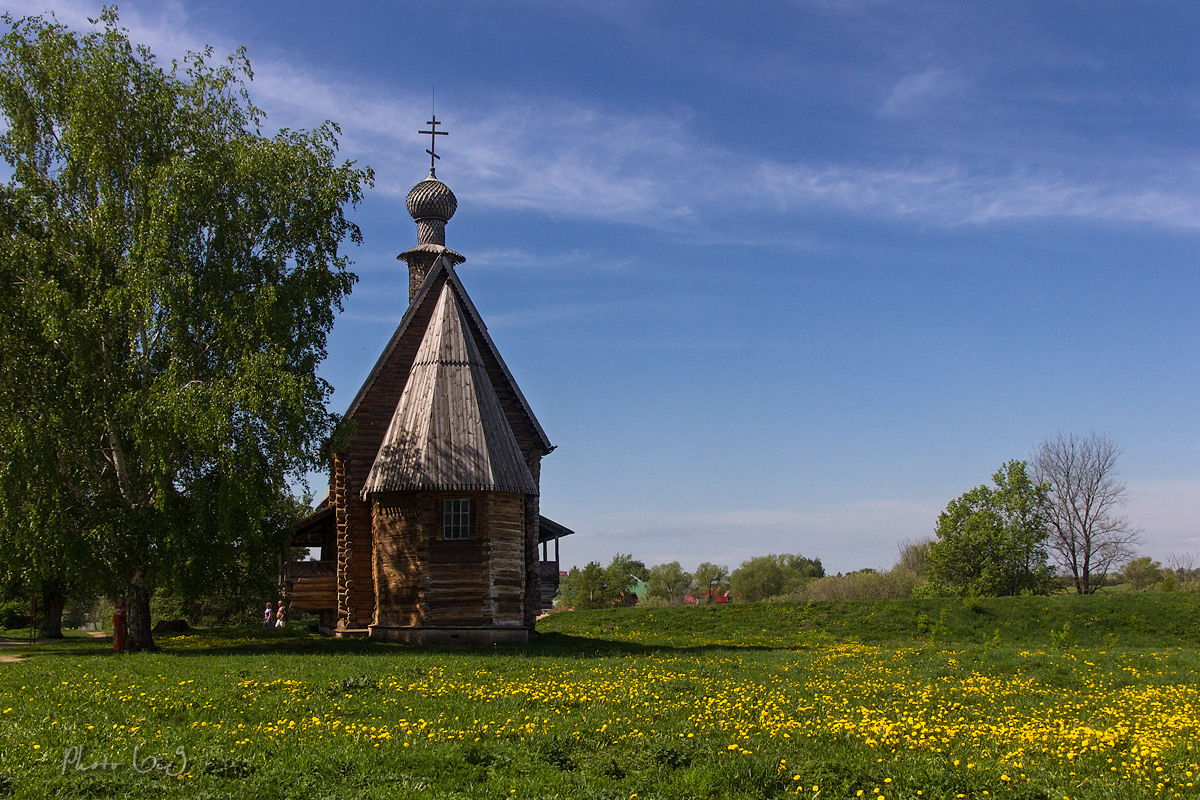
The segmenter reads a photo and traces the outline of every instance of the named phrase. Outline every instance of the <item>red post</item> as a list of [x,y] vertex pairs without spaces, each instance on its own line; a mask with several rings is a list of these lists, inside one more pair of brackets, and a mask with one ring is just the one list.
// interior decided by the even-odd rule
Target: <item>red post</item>
[[125,602],[124,597],[118,597],[116,601],[114,612],[112,620],[113,624],[113,647],[115,651],[124,651],[126,648],[126,640],[127,632]]

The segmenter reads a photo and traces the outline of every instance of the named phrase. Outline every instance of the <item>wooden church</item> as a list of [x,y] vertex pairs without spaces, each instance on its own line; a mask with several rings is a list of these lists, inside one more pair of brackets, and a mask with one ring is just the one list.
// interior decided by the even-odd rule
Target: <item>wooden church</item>
[[[320,548],[319,560],[287,563],[283,572],[289,605],[319,614],[323,631],[340,636],[355,635],[420,644],[527,642],[539,612],[550,605],[558,586],[558,539],[572,531],[539,515],[540,460],[554,449],[503,360],[455,270],[466,258],[446,247],[445,226],[457,209],[456,195],[436,177],[433,146],[429,177],[411,188],[406,206],[417,227],[417,245],[397,256],[408,266],[409,304],[396,330],[344,415],[351,433],[344,447],[331,454],[329,493],[299,526],[292,545]],[[425,134],[442,135],[435,116]]]

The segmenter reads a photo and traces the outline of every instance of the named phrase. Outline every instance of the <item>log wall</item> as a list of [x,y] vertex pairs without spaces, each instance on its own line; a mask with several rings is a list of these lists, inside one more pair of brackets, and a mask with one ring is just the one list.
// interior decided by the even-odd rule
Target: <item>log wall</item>
[[526,497],[518,494],[489,493],[489,537],[488,541],[489,575],[489,596],[491,624],[495,626],[521,626],[524,620],[524,600],[528,584],[525,567]]
[[[518,627],[523,625],[525,592],[525,497],[519,494],[496,492],[410,492],[381,493],[373,498],[374,581],[378,598],[373,623],[385,627],[457,628]],[[466,497],[472,501],[470,538],[465,540],[442,539],[443,500]]]

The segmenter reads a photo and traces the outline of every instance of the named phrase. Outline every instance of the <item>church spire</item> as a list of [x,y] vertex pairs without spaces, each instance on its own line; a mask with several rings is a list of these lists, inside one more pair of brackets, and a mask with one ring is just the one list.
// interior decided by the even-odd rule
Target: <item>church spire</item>
[[430,168],[429,177],[415,185],[407,195],[406,206],[417,227],[417,246],[397,256],[408,264],[410,276],[410,303],[415,296],[421,284],[438,256],[446,256],[454,264],[462,263],[466,258],[446,248],[445,225],[453,216],[457,208],[457,200],[450,188],[437,179],[435,174],[436,162],[441,158],[436,152],[436,135],[448,135],[447,131],[436,130],[438,125],[444,125],[433,114],[428,122],[429,130],[418,132],[431,137],[430,147],[426,151],[430,156]]

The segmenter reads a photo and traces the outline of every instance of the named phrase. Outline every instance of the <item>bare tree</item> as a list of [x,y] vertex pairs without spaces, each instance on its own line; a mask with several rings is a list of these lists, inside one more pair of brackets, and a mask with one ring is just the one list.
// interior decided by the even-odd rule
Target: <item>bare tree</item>
[[1166,556],[1167,568],[1172,572],[1181,588],[1188,588],[1191,582],[1198,576],[1197,569],[1197,563],[1200,559],[1200,555],[1190,552],[1177,553],[1172,551]]
[[1046,513],[1052,534],[1046,544],[1057,557],[1062,567],[1070,572],[1076,591],[1081,594],[1092,593],[1101,585],[1111,568],[1128,560],[1135,554],[1141,531],[1130,523],[1123,511],[1126,501],[1126,485],[1116,479],[1118,458],[1123,450],[1106,436],[1090,432],[1083,436],[1058,434],[1056,438],[1044,440],[1036,449],[1033,459],[1035,480],[1049,484]]
[[895,567],[907,570],[920,577],[924,577],[928,570],[927,560],[930,548],[935,539],[929,536],[914,538],[907,537],[898,544],[899,557]]

